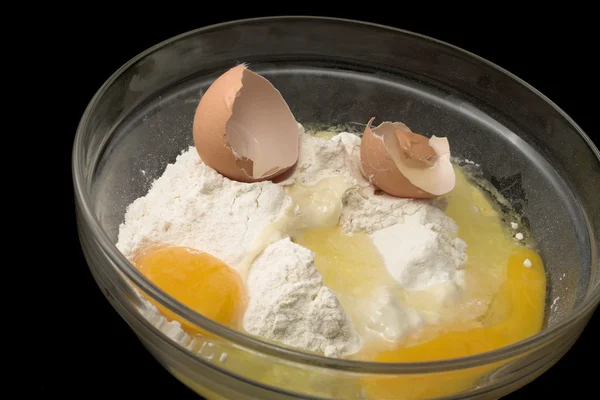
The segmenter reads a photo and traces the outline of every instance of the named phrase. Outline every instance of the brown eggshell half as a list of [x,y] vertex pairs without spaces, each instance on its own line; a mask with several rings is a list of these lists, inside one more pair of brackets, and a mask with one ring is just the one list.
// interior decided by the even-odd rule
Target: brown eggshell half
[[430,139],[412,132],[405,124],[397,122],[384,122],[375,128],[371,128],[374,117],[368,123],[364,132],[361,144],[361,166],[364,174],[373,184],[385,192],[396,197],[415,198],[433,198],[449,192],[454,188],[455,182],[454,171],[449,159],[450,154],[447,139],[443,138],[435,138]]
[[280,93],[270,82],[263,77],[249,70],[246,65],[241,64],[225,72],[207,89],[197,107],[193,123],[193,137],[195,146],[203,162],[223,175],[233,180],[245,182],[256,182],[274,178],[293,166],[297,162],[299,142],[298,124]]

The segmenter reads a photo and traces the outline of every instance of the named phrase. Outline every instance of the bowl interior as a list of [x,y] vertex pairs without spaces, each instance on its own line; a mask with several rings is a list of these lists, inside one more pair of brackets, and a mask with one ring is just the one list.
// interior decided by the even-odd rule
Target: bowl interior
[[[249,62],[252,70],[266,77],[280,90],[299,122],[309,127],[329,127],[360,133],[371,116],[377,123],[388,120],[404,122],[416,132],[449,138],[453,155],[471,160],[481,165],[484,176],[503,194],[528,225],[538,244],[546,267],[548,280],[547,321],[549,326],[563,319],[597,287],[599,271],[593,248],[598,245],[592,233],[599,223],[598,206],[593,203],[589,188],[600,187],[600,169],[598,161],[571,121],[532,90],[505,73],[477,58],[441,43],[406,33],[365,25],[339,25],[325,21],[327,34],[318,37],[306,36],[306,27],[279,27],[277,21],[268,28],[252,22],[194,33],[151,51],[118,76],[96,105],[90,124],[98,132],[89,139],[98,151],[87,154],[93,210],[110,238],[116,243],[118,230],[128,204],[148,191],[152,183],[182,150],[192,145],[192,123],[195,109],[202,94],[217,76],[239,62]],[[355,46],[348,46],[345,41],[354,41]],[[254,37],[252,43],[243,38]]]

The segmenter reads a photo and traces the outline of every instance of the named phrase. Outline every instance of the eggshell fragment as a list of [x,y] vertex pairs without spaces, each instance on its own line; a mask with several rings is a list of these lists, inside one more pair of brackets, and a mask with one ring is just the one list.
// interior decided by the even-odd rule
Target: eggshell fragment
[[195,146],[203,162],[223,175],[231,179],[244,182],[253,182],[271,179],[286,171],[295,164],[298,158],[299,140],[298,124],[280,93],[267,79],[249,70],[246,65],[242,64],[229,70],[219,77],[207,90],[197,106],[193,124],[193,136]]
[[448,140],[444,138],[433,137],[429,139],[424,136],[412,132],[405,124],[398,122],[383,122],[379,126],[371,128],[373,117],[368,123],[364,132],[361,145],[361,164],[363,173],[374,185],[389,194],[398,197],[421,198],[433,198],[448,193],[454,188],[456,179],[453,167],[450,161],[450,152]]

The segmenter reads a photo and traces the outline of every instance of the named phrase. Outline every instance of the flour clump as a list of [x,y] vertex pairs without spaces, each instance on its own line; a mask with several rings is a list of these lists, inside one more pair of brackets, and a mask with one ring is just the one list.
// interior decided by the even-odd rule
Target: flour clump
[[179,155],[174,163],[167,166],[162,176],[155,181],[147,194],[134,201],[127,209],[124,223],[120,225],[117,247],[130,261],[141,248],[156,243],[167,243],[172,245],[192,247],[211,254],[220,259],[233,268],[239,268],[246,256],[253,249],[254,243],[264,228],[285,214],[292,205],[291,200],[286,194],[284,188],[267,181],[255,183],[241,183],[224,177],[211,168],[202,163],[194,147]]
[[398,198],[389,195],[366,191],[358,188],[354,188],[347,191],[343,199],[344,206],[340,218],[339,225],[346,233],[351,235],[357,232],[363,232],[370,233],[402,222],[408,217],[417,216],[413,222],[425,225],[431,229],[445,232],[451,235],[456,235],[458,230],[456,223],[444,213],[442,202],[419,199]]
[[[292,175],[280,183],[284,185],[290,185],[296,182],[305,185],[312,185],[323,179],[338,176],[342,176],[346,178],[348,182],[354,183],[354,178],[351,172],[349,150],[345,147],[345,143],[349,146],[356,143],[355,139],[349,139],[346,135],[350,135],[360,140],[356,135],[347,133],[343,136],[337,135],[331,139],[326,139],[317,137],[300,128],[299,133],[299,155],[297,165]],[[341,137],[345,137],[344,141]]]
[[404,287],[411,290],[422,290],[438,284],[452,281],[460,285],[463,279],[463,271],[460,270],[466,262],[466,245],[460,238],[453,238],[444,233],[438,232],[409,218],[403,223],[399,223],[375,232],[370,235],[374,245],[381,253],[386,267],[391,276],[395,279]]
[[339,224],[344,231],[350,235],[357,232],[369,232],[371,240],[382,256],[386,268],[392,277],[408,290],[428,290],[436,296],[441,305],[457,296],[464,284],[464,273],[462,269],[467,260],[466,243],[457,236],[458,228],[455,222],[443,212],[442,203],[429,200],[396,198],[386,194],[365,193],[356,187],[346,192],[343,200],[344,204]]
[[244,327],[249,333],[260,336],[294,347],[316,352],[323,352],[326,356],[338,357],[356,352],[360,346],[360,338],[346,315],[335,294],[323,284],[322,277],[315,267],[313,252],[292,242],[288,237],[268,246],[252,265],[249,274],[247,284],[249,299],[249,304],[244,317]]

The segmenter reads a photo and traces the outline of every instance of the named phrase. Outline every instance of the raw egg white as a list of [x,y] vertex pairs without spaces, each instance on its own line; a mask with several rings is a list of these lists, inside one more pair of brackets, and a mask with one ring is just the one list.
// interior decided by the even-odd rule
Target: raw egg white
[[368,123],[364,132],[360,149],[360,155],[362,172],[369,181],[388,194],[399,197],[420,198],[433,198],[448,193],[454,188],[456,180],[453,167],[450,161],[450,153],[448,139],[433,137],[429,139],[424,136],[414,133],[404,124],[399,122],[384,122],[377,127],[371,128],[373,117]]
[[193,123],[193,137],[196,148],[203,162],[223,175],[233,180],[245,182],[255,182],[274,178],[292,167],[297,162],[299,147],[299,139],[298,124],[280,93],[270,82],[263,77],[249,70],[246,65],[242,64],[230,69],[218,78],[208,89],[198,104]]

